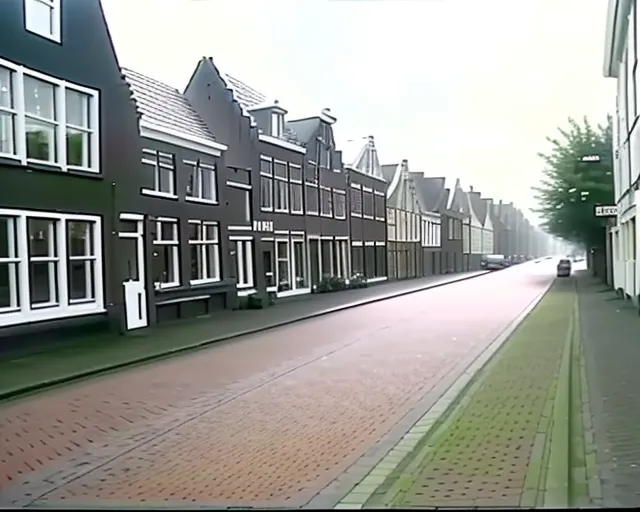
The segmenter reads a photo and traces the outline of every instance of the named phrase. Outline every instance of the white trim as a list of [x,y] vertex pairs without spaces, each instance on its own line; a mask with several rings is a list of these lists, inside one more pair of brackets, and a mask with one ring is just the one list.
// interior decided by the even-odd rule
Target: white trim
[[362,188],[363,192],[367,192],[371,193],[375,190],[369,187],[363,186]]
[[387,199],[391,198],[391,197],[398,185],[400,181],[401,172],[402,164],[398,164],[394,173],[394,175],[388,189],[387,190],[386,195]]
[[375,246],[386,246],[386,242],[384,241],[375,241]]
[[227,180],[225,185],[235,188],[243,189],[244,190],[252,190],[252,186],[251,185],[233,181]]
[[385,193],[377,190],[374,190],[374,195],[379,195],[377,196],[385,197],[386,195]]
[[303,231],[290,231],[290,234],[293,236],[304,236],[305,234],[305,232]]
[[306,154],[306,148],[297,145],[285,140],[270,135],[264,134],[259,134],[258,138],[262,142],[281,147],[282,148],[297,152],[302,154]]
[[289,230],[274,230],[274,235],[287,235],[289,234]]
[[356,189],[362,189],[362,186],[360,184],[356,183],[350,183],[350,187]]
[[144,220],[144,215],[142,214],[126,213],[122,213],[118,216],[120,220],[126,220],[139,221]]
[[619,78],[620,64],[622,60],[627,38],[629,20],[628,18],[633,4],[633,0],[608,0],[607,19],[605,29],[605,45],[603,69],[604,76],[608,78]]
[[[17,249],[15,255],[0,259],[9,264],[16,264],[13,281],[16,285],[15,295],[20,306],[5,309],[0,315],[0,326],[8,326],[85,315],[104,313],[103,250],[102,220],[100,216],[67,214],[16,209],[0,208],[0,215],[13,218],[13,227],[9,232],[9,236],[15,236]],[[32,305],[30,285],[30,264],[37,261],[54,266],[55,275],[49,274],[49,278],[57,278],[57,282],[53,287],[57,295],[55,303],[45,305],[41,304]],[[56,223],[57,233],[49,239],[50,249],[55,250],[56,257],[41,258],[29,256],[28,223],[29,218],[47,219]],[[74,260],[79,261],[89,261],[93,266],[93,297],[77,301],[70,299],[67,279],[69,262]],[[73,258],[68,253],[68,236],[66,223],[70,221],[89,222],[91,235],[94,244],[93,253],[81,258]]]
[[[57,43],[61,43],[61,9],[60,0],[25,0],[24,3],[25,29],[28,31],[55,42]],[[30,22],[30,18],[31,10],[34,4],[43,4],[51,9],[51,14],[52,24],[50,33],[43,33],[36,29]]]
[[272,242],[274,241],[274,237],[263,237],[259,239],[264,242]]
[[311,293],[311,288],[309,287],[305,287],[307,288],[302,288],[289,290],[282,292],[278,292],[277,295],[280,298],[295,296],[303,295]]
[[238,289],[237,292],[237,296],[242,297],[248,296],[253,294],[257,293],[256,289],[252,287],[253,288],[245,289]]
[[337,118],[325,111],[322,111],[318,117],[323,121],[328,124],[331,125],[335,124],[337,122]]
[[[190,202],[202,204],[213,205],[217,205],[220,203],[216,200],[212,200],[189,196],[185,196],[185,201]],[[143,193],[149,189],[143,189]],[[156,194],[145,194],[148,195],[158,195]],[[161,196],[159,197],[163,197],[165,196]],[[172,197],[176,197],[178,196],[174,196]]]
[[239,225],[237,226],[228,226],[228,230],[231,231],[252,231],[253,227],[251,225],[247,226],[243,225]]
[[363,241],[351,241],[351,245],[355,247],[362,247],[363,245]]
[[334,239],[337,240],[349,240],[349,236],[344,236],[340,235],[342,236],[335,236]]
[[181,132],[157,125],[142,118],[139,124],[140,132],[141,137],[147,138],[199,152],[218,157],[229,148],[225,144],[182,133]]
[[242,241],[253,240],[254,238],[255,237],[251,236],[231,235],[229,237],[230,242],[231,241]]
[[388,276],[380,276],[382,277],[377,277],[366,279],[366,282],[369,283],[373,283],[386,281],[388,280]]
[[373,241],[365,241],[364,244],[366,246],[375,246],[375,242]]
[[155,190],[143,188],[142,190],[141,188],[141,194],[143,195],[160,198],[169,199],[177,199],[178,195],[165,192],[155,191]]

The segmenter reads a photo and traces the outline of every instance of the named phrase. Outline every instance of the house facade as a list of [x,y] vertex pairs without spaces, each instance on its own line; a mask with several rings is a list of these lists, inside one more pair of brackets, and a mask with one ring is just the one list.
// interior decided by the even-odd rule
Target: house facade
[[481,227],[479,231],[480,243],[479,241],[481,255],[494,254],[494,229],[491,216],[489,213],[489,205],[488,201],[482,198],[480,193],[476,191],[471,187],[468,193],[471,208]]
[[[99,0],[55,2],[44,13],[34,0],[5,0],[0,21],[0,164],[4,186],[0,188],[0,269],[0,336],[15,340],[20,334],[41,333],[94,324],[120,324],[125,315],[124,283],[143,281],[135,270],[118,257],[126,249],[117,235],[121,232],[137,233],[132,249],[134,262],[144,265],[142,222],[139,218],[139,191],[145,184],[140,162],[141,150],[135,105],[120,71]],[[137,309],[143,316],[145,295],[143,290],[134,297],[142,297]]]
[[638,56],[638,34],[640,27],[637,2],[630,0],[609,0],[605,32],[605,48],[603,68],[604,76],[617,79],[616,112],[613,139],[614,167],[613,172],[615,198],[617,213],[615,226],[609,228],[609,243],[611,247],[613,268],[613,287],[638,302],[640,294],[640,258],[638,254],[638,241],[640,237],[640,224],[637,220],[638,205],[640,198],[638,191],[640,179],[640,129],[637,122],[640,112],[637,100],[638,90],[637,70]]
[[406,279],[415,278],[422,275],[421,213],[414,182],[411,177],[407,160],[402,160],[399,164],[383,165],[382,172],[387,184],[386,198],[387,204],[387,241],[388,275],[390,279]]
[[[228,170],[224,159],[227,146],[217,141],[185,97],[176,89],[132,70],[124,69],[123,74],[131,90],[138,109],[141,144],[139,159],[144,183],[138,191],[137,212],[141,223],[144,254],[143,262],[133,260],[134,250],[123,252],[127,267],[138,268],[144,285],[148,319],[135,313],[134,285],[125,282],[126,328],[132,329],[176,319],[200,316],[216,310],[235,307],[237,296],[249,292],[254,286],[251,269],[245,272],[230,252],[230,230],[237,226],[248,226],[251,221],[251,175],[245,171]],[[138,242],[132,231],[119,234],[122,243],[132,247]],[[133,223],[134,217],[129,215],[129,221]]]
[[349,188],[348,201],[348,212],[350,235],[350,261],[351,275],[362,274],[368,283],[373,283],[387,280],[387,231],[386,218],[387,214],[386,187],[373,136],[368,136],[365,140],[353,141],[350,147],[345,147],[342,153]]
[[471,271],[480,269],[483,251],[482,240],[483,223],[478,218],[476,213],[472,207],[469,193],[463,190],[458,179],[455,185],[452,201],[450,207],[453,210],[462,213],[465,217],[463,224],[463,245],[465,253],[465,268]]

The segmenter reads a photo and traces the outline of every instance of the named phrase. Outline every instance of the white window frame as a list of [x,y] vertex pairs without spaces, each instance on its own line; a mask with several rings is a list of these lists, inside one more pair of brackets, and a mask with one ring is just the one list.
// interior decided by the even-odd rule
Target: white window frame
[[[142,194],[161,198],[174,199],[178,197],[176,193],[176,183],[177,175],[175,161],[175,155],[165,152],[145,148],[143,151],[142,163],[154,167],[154,189],[142,188]],[[159,190],[160,186],[160,169],[170,170],[172,174],[171,184],[169,192]],[[171,165],[161,162],[160,157],[171,158],[172,163]]]
[[[275,197],[274,192],[273,165],[273,159],[267,156],[261,155],[260,180],[260,205],[261,211],[268,212],[272,212],[274,208],[274,203]],[[266,205],[263,205],[263,198],[262,179],[263,177],[268,179],[271,183],[270,206]],[[262,171],[262,162],[269,162],[269,171]]]
[[[343,189],[333,189],[332,194],[334,197],[337,196],[340,198],[338,201],[334,201],[333,208],[334,218],[339,220],[343,220],[347,218],[346,207],[347,209],[346,200],[346,191]],[[338,210],[337,205],[340,204],[342,209],[342,213],[338,215]]]
[[[294,283],[292,283],[292,277],[293,279],[291,262],[292,258],[290,238],[276,238],[275,241],[275,273],[275,286],[279,287],[281,275],[280,277],[279,263],[283,261],[287,261],[288,276],[290,289],[282,292],[278,292],[279,294],[286,293],[294,289]],[[285,252],[286,256],[286,260],[280,257],[280,254],[278,249],[279,245],[285,245],[286,249]]]
[[[204,276],[196,279],[190,279],[190,285],[198,285],[221,281],[220,238],[219,223],[212,221],[189,220],[187,224],[197,226],[199,231],[199,238],[195,240],[189,238],[187,243],[191,246],[198,246],[200,261],[203,265],[199,273]],[[205,263],[208,259],[207,251],[213,249],[214,253],[214,266],[213,271],[214,275],[208,275],[207,265]],[[213,238],[207,238],[207,227],[213,227],[214,231]]]
[[[186,201],[208,204],[218,204],[217,178],[218,176],[216,164],[209,164],[196,161],[183,160],[183,164],[187,165],[191,171],[190,176],[194,178],[193,180],[196,190],[187,190],[185,198]],[[203,177],[208,175],[210,181],[209,185],[212,192],[212,198],[207,198],[203,197]],[[174,176],[174,187],[175,185],[175,174]]]
[[[304,177],[302,168],[300,165],[289,163],[289,201],[290,213],[298,215],[304,214],[304,191],[305,187],[304,182]],[[301,192],[300,201],[300,209],[294,209],[293,192],[294,189],[292,185],[294,185]],[[300,171],[300,180],[291,178],[291,167]]]
[[[24,0],[25,28],[28,31],[48,39],[57,43],[61,43],[61,4],[60,0]],[[37,28],[33,19],[35,6],[41,4],[51,9],[51,29],[48,33],[44,33]]]
[[[10,107],[0,106],[0,116],[7,116],[12,119],[14,137],[12,153],[0,152],[0,157],[18,160],[23,166],[33,163],[61,169],[66,172],[71,170],[95,173],[100,173],[100,96],[98,91],[52,77],[0,58],[0,67],[9,70],[11,87],[11,96],[12,102]],[[54,99],[54,119],[41,118],[33,114],[26,114],[24,80],[26,76],[49,84],[53,87]],[[27,149],[26,128],[28,119],[51,126],[55,134],[55,160],[41,160],[27,157]],[[68,165],[67,159],[66,134],[68,128],[88,134],[89,144],[90,165],[86,166]],[[67,90],[79,93],[87,96],[89,127],[82,127],[68,124],[66,118],[66,94]]]
[[[366,187],[362,187],[362,217],[369,220],[374,219],[375,211],[375,197],[373,189]],[[372,206],[370,215],[365,213],[366,196],[371,198],[371,206]]]
[[284,115],[279,112],[272,112],[271,117],[271,135],[274,137],[279,138],[284,135]]
[[[239,238],[238,236],[230,239],[236,242],[236,257],[238,274],[237,277],[237,290],[252,289],[254,286],[253,250],[253,237]],[[245,271],[248,269],[248,276]]]
[[[0,308],[0,323],[1,327],[105,312],[104,303],[102,225],[102,219],[98,216],[11,209],[1,208],[0,216],[12,218],[13,229],[9,230],[9,253],[7,257],[0,257],[0,264],[13,265],[14,269],[9,275],[9,285],[13,290],[10,307]],[[57,302],[50,304],[38,304],[32,307],[30,293],[29,263],[35,261],[54,264],[57,275]],[[55,245],[56,256],[29,257],[28,218],[50,220],[56,223],[56,238],[50,242]],[[68,263],[76,259],[90,259],[94,267],[93,282],[94,298],[69,300]],[[90,256],[69,257],[68,250],[67,222],[89,222],[95,252]]]
[[[169,282],[164,282],[156,281],[154,284],[157,289],[161,289],[174,288],[180,286],[180,259],[179,226],[178,219],[172,218],[158,217],[156,220],[156,232],[153,241],[153,247],[167,246],[171,248],[171,264],[174,280]],[[172,240],[162,240],[162,224],[172,224]]]
[[[333,193],[332,188],[324,185],[320,185],[319,204],[320,217],[333,218]],[[324,213],[323,208],[324,203],[323,198],[323,192],[328,192],[329,200],[329,206],[328,204],[329,211]]]
[[[289,199],[289,185],[287,161],[273,160],[272,166],[273,180],[273,211],[277,213],[289,213],[290,202]],[[279,196],[279,186],[275,186],[278,181],[281,187],[284,183],[285,196],[285,200],[286,206],[278,208],[277,206],[279,201],[276,200],[276,196]],[[287,177],[278,177],[275,169],[276,165],[284,165],[287,172]]]

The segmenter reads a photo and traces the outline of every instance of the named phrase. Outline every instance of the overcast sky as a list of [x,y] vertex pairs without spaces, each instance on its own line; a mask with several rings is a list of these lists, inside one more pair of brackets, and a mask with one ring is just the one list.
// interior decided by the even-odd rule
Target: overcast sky
[[201,56],[211,56],[220,69],[277,100],[289,110],[290,118],[315,115],[327,106],[338,119],[335,129],[338,142],[374,134],[382,163],[396,163],[406,157],[411,168],[432,176],[459,177],[465,189],[472,185],[486,196],[514,202],[526,210],[535,206],[530,187],[538,181],[542,165],[535,153],[546,150],[545,136],[550,135],[571,116],[601,121],[614,107],[614,81],[601,78],[607,0],[102,0],[120,63],[182,89]]

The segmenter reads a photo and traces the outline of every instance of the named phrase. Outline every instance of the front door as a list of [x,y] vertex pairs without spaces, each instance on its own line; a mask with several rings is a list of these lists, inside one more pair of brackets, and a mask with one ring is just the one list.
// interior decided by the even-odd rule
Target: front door
[[144,247],[143,235],[144,231],[144,217],[136,214],[121,214],[118,234],[120,251],[119,258],[123,265],[124,276],[123,283],[125,318],[126,329],[131,330],[146,327],[148,323],[147,300],[145,282]]
[[263,269],[265,273],[265,279],[267,290],[274,290],[277,286],[275,279],[274,253],[273,244],[271,244],[267,249],[263,249],[262,254]]

